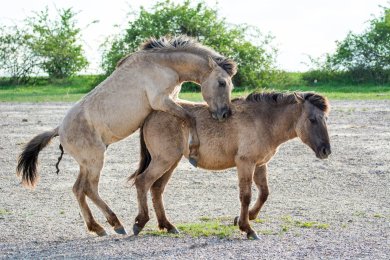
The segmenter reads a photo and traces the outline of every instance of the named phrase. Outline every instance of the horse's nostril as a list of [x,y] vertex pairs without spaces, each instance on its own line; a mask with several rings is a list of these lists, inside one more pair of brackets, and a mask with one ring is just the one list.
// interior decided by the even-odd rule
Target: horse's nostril
[[223,118],[226,119],[232,115],[232,113],[230,109],[226,109],[223,114]]
[[228,112],[227,111],[223,113],[223,118],[226,119],[228,118]]
[[329,156],[331,154],[331,150],[329,146],[325,145],[321,147],[320,152],[321,154],[325,156]]

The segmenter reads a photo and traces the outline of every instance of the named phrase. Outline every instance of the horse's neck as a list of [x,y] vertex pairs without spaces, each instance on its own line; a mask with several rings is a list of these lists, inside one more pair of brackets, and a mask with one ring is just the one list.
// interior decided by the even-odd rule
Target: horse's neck
[[168,67],[174,70],[179,76],[179,81],[182,82],[191,81],[199,84],[203,82],[203,80],[210,72],[210,68],[206,59],[198,55],[192,53],[182,52],[167,52],[165,53],[159,53],[156,55],[154,55],[155,61],[161,65]]
[[297,104],[289,104],[281,109],[271,110],[273,114],[271,115],[272,121],[270,127],[272,128],[270,132],[271,132],[272,138],[277,146],[293,138],[297,137],[297,134],[295,130],[295,127],[301,112],[301,110]]

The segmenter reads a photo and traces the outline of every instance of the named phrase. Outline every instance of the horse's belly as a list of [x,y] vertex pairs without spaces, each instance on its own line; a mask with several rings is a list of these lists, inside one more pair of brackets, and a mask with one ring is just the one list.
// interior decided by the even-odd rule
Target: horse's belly
[[[215,142],[205,143],[201,143],[199,149],[199,154],[198,167],[205,169],[212,170],[223,170],[228,168],[235,167],[234,151],[230,151],[229,147],[225,147],[224,142],[221,141],[216,144]],[[185,149],[184,155],[187,159],[189,156],[189,150],[188,145]]]
[[105,143],[108,144],[121,140],[127,137],[133,133],[140,128],[146,118],[151,111],[152,110],[145,109],[136,114],[132,113],[128,113],[117,115],[116,118],[112,118],[105,120],[103,124],[99,127],[99,131],[100,131]]
[[198,166],[198,167],[209,170],[222,170],[230,168],[235,167],[235,163],[234,160],[226,160],[226,158],[223,159],[225,160],[208,160],[210,159],[205,160],[199,159]]

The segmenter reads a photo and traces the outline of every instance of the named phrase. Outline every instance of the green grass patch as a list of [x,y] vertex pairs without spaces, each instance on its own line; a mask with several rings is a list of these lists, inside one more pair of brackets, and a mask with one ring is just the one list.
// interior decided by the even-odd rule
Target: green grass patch
[[297,227],[306,228],[326,229],[330,228],[329,227],[329,224],[324,223],[320,223],[308,221],[295,221],[295,223],[294,223]]
[[252,221],[255,223],[263,223],[267,222],[263,219],[256,218],[256,219]]
[[18,86],[0,86],[0,101],[3,102],[72,102],[78,101],[87,93],[99,82],[100,78],[99,76],[78,76],[67,80],[55,81],[41,80],[33,84],[22,85]]
[[[153,230],[147,229],[142,232],[142,234],[155,236],[172,237],[181,237],[188,236],[196,238],[201,237],[208,237],[229,238],[239,236],[240,232],[238,227],[233,225],[232,217],[229,217],[231,224],[227,224],[226,221],[222,220],[219,218],[200,217],[201,222],[197,223],[182,223],[175,225],[180,232],[180,234],[170,234],[165,231],[157,230]],[[222,219],[226,219],[223,216]]]
[[199,223],[189,223],[176,225],[180,232],[181,232],[192,237],[209,237],[213,236],[221,238],[231,238],[235,234],[239,234],[239,230],[236,226],[224,224],[217,220],[210,220],[210,221]]
[[294,227],[302,228],[306,228],[325,229],[329,229],[330,225],[325,223],[321,223],[317,222],[309,221],[296,220],[294,219],[290,216],[284,216],[280,219],[284,222],[283,223],[281,226],[281,230],[282,232],[286,232],[290,230],[290,229]]
[[283,224],[281,227],[281,232],[288,232],[290,229],[290,225]]
[[358,217],[366,217],[366,212],[364,211],[355,211],[353,214],[353,216]]
[[213,220],[209,217],[203,216],[199,218],[200,221],[207,222]]
[[0,216],[4,215],[8,215],[13,213],[12,212],[6,209],[0,209]]
[[[33,84],[19,85],[10,85],[0,81],[0,102],[74,102],[79,100],[99,83],[103,78],[99,75],[85,75],[81,76],[76,76],[66,80],[51,81],[46,78],[37,78]],[[314,91],[324,95],[331,99],[360,100],[373,100],[390,99],[390,85],[386,86],[372,85],[328,85],[306,86],[296,80],[297,84],[293,86],[283,87],[276,87],[273,89],[257,89],[257,91],[287,91],[291,92],[296,91]],[[184,88],[179,97],[182,99],[193,101],[202,101],[203,99],[199,87]],[[236,87],[233,91],[232,98],[245,96],[256,90],[242,87]]]

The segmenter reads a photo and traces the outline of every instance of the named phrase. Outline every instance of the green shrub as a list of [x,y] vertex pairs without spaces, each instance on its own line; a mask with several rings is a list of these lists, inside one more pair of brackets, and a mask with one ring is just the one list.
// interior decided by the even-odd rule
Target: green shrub
[[[168,0],[160,0],[149,10],[141,7],[137,15],[129,22],[125,31],[106,43],[106,49],[104,53],[102,67],[108,75],[114,70],[117,62],[124,56],[129,53],[136,51],[139,45],[148,38],[153,37],[160,37],[166,35],[174,35],[185,34],[194,38],[206,45],[211,47],[220,53],[235,60],[239,66],[238,74],[234,78],[234,85],[239,86],[256,87],[269,84],[272,81],[275,61],[276,51],[271,45],[272,36],[267,35],[262,35],[257,28],[245,25],[231,25],[223,18],[219,17],[217,7],[208,7],[204,1],[200,1],[195,4],[187,0],[181,3],[174,3]],[[190,85],[185,88],[192,88]]]

